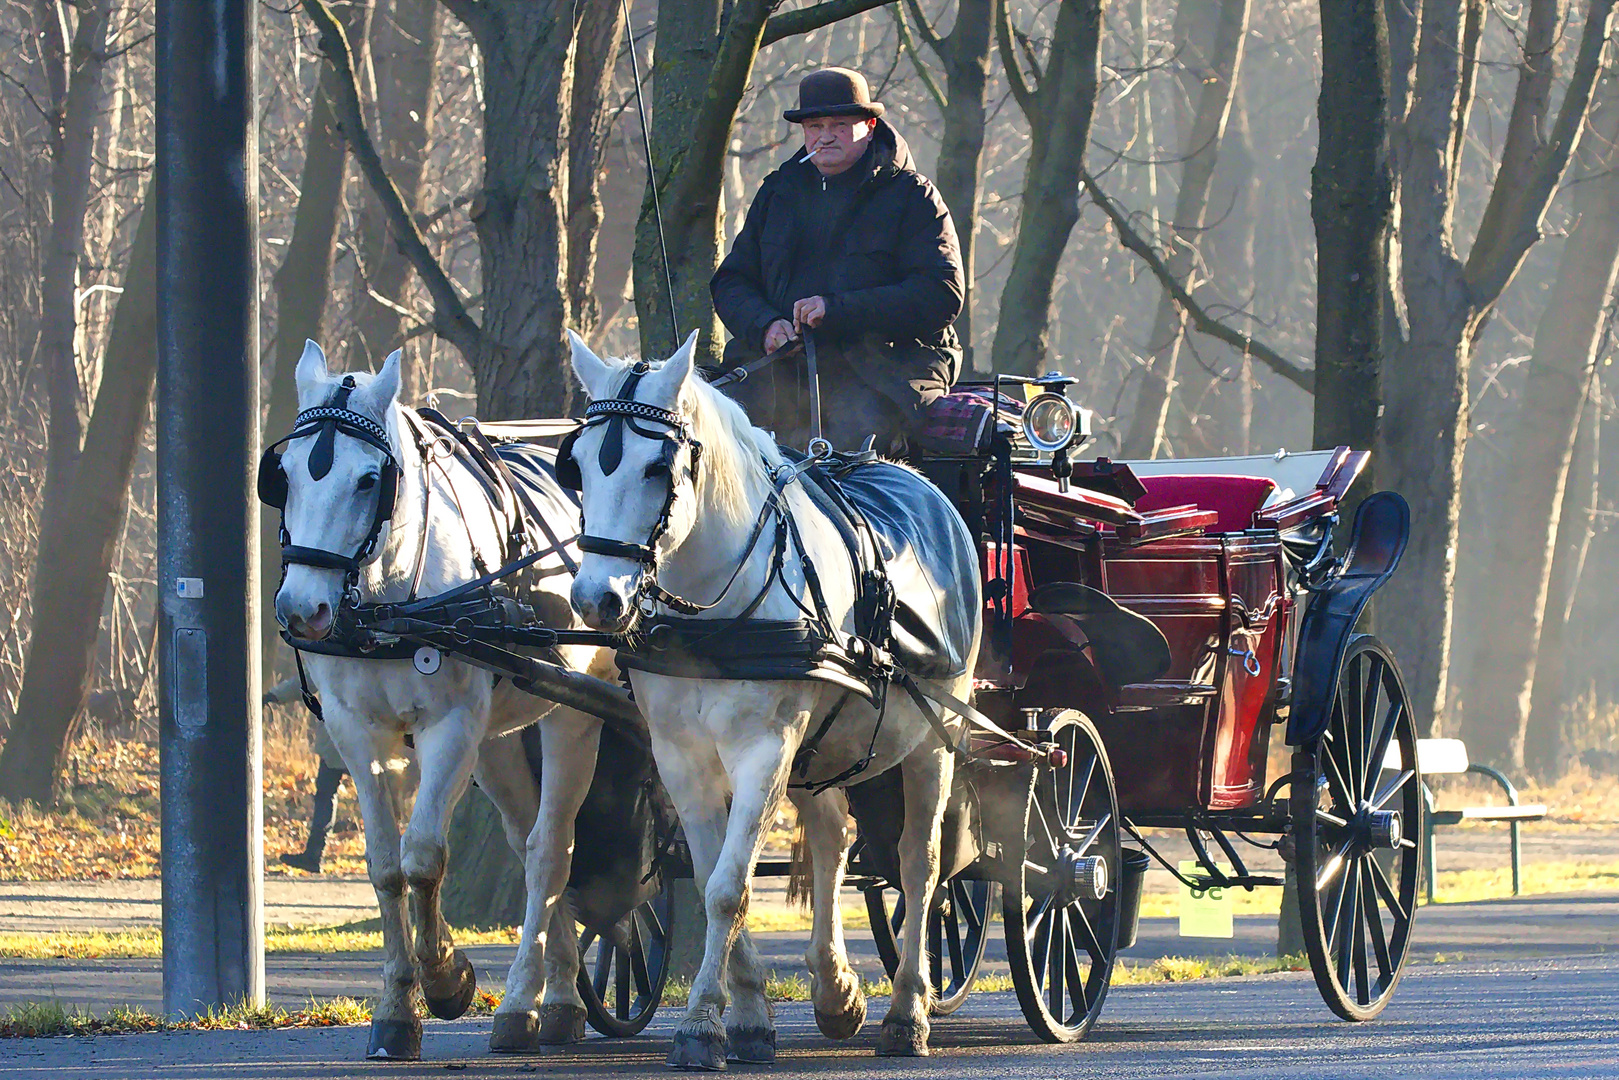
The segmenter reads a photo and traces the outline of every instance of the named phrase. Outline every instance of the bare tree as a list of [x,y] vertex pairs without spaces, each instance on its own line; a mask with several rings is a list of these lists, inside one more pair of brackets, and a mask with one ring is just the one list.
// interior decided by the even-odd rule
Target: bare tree
[[1003,66],[1013,94],[1029,124],[1029,149],[1018,230],[1011,265],[1002,295],[991,357],[994,371],[1036,375],[1047,365],[1052,301],[1057,269],[1079,214],[1079,188],[1099,84],[1099,61],[1103,0],[1060,0],[1048,53],[1040,60],[1027,36],[1015,29],[1004,4],[997,25],[997,39]]
[[[1413,535],[1402,565],[1401,617],[1382,628],[1405,672],[1416,714],[1437,720],[1446,698],[1463,455],[1468,431],[1467,377],[1475,345],[1497,301],[1539,236],[1541,223],[1580,136],[1611,21],[1613,0],[1591,0],[1561,107],[1551,116],[1553,60],[1562,6],[1560,0],[1531,0],[1517,90],[1496,177],[1471,249],[1464,259],[1455,249],[1454,222],[1459,166],[1471,108],[1485,7],[1481,0],[1429,0],[1422,5],[1412,106],[1393,138],[1400,184],[1402,297],[1411,327],[1384,365],[1381,482],[1405,495],[1413,510]],[[1483,760],[1507,761],[1510,755],[1506,725],[1486,717],[1470,734]]]
[[1503,470],[1491,502],[1498,507],[1486,574],[1491,585],[1486,611],[1491,630],[1479,637],[1466,697],[1468,726],[1475,743],[1488,733],[1479,750],[1522,769],[1541,634],[1547,608],[1565,490],[1582,410],[1592,379],[1614,287],[1619,275],[1619,164],[1619,81],[1610,76],[1602,82],[1582,149],[1583,171],[1574,188],[1574,222],[1538,326],[1520,406],[1504,450],[1511,467]]
[[982,158],[986,128],[986,99],[991,50],[991,37],[1001,0],[958,0],[952,30],[942,35],[931,26],[918,0],[907,0],[904,8],[896,7],[895,15],[904,31],[904,9],[908,7],[920,37],[941,62],[945,73],[945,87],[938,87],[919,57],[912,57],[944,116],[940,147],[932,177],[952,216],[962,256],[966,289],[962,310],[954,325],[970,359],[973,346],[972,321]]
[[[1198,251],[1214,173],[1240,69],[1249,17],[1249,0],[1219,0],[1216,18],[1205,34],[1194,34],[1184,24],[1208,12],[1194,9],[1191,0],[1181,0],[1182,81],[1189,95],[1196,89],[1198,102],[1194,119],[1181,135],[1181,179],[1168,239],[1167,269],[1183,286],[1189,282],[1199,262]],[[1126,458],[1156,457],[1163,445],[1179,352],[1185,334],[1184,314],[1167,289],[1161,296],[1147,348],[1147,362],[1132,421],[1120,452]]]
[[66,496],[66,528],[56,537],[42,532],[42,549],[50,556],[39,560],[34,597],[35,621],[16,719],[0,757],[0,798],[50,805],[75,721],[84,703],[116,541],[127,510],[131,469],[144,432],[156,369],[155,214],[143,209],[108,340],[101,383],[87,431],[84,454]]

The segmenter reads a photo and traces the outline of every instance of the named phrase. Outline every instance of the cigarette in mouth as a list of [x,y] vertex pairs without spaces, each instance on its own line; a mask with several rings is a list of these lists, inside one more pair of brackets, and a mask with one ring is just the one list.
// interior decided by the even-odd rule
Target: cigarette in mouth
[[809,161],[825,148],[816,148],[818,149],[807,151],[799,160],[800,163],[804,163]]

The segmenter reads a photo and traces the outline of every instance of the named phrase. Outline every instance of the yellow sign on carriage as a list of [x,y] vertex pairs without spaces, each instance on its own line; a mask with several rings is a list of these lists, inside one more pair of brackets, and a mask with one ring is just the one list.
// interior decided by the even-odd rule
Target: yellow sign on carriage
[[[1234,938],[1234,899],[1230,888],[1212,887],[1205,889],[1193,889],[1183,883],[1180,887],[1179,936],[1218,938]],[[1194,860],[1179,862],[1180,874],[1194,880],[1207,875],[1200,863]],[[1232,873],[1232,867],[1221,864],[1218,870],[1228,875]]]

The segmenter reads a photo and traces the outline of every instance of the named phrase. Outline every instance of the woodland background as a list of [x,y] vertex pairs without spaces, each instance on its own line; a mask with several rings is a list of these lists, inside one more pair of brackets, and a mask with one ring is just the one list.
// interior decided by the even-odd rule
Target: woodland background
[[[940,184],[971,255],[971,299],[961,323],[977,371],[1066,371],[1095,415],[1099,455],[1196,457],[1351,444],[1375,449],[1374,484],[1404,492],[1416,515],[1413,547],[1374,615],[1402,661],[1423,728],[1466,736],[1474,755],[1522,776],[1614,768],[1618,710],[1619,438],[1602,436],[1614,408],[1611,311],[1619,253],[1619,89],[1610,0],[793,0],[635,0],[563,0],[286,0],[258,12],[264,432],[274,439],[296,411],[290,372],[306,336],[322,341],[335,366],[366,369],[403,344],[408,398],[487,418],[561,414],[577,404],[566,373],[563,327],[574,326],[603,353],[667,355],[676,323],[719,345],[705,283],[762,178],[800,144],[782,118],[803,72],[830,63],[861,68],[924,172]],[[0,801],[51,806],[70,785],[71,744],[87,731],[149,737],[155,729],[152,384],[155,356],[153,220],[145,211],[153,154],[151,0],[6,0],[0,8]],[[646,170],[649,146],[671,267],[666,288]],[[290,671],[290,657],[266,627],[266,684]]]

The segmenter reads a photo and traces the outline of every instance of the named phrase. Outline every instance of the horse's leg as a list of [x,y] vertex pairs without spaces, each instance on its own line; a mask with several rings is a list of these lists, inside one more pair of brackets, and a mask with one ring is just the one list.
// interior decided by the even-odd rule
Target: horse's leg
[[849,840],[847,825],[847,802],[841,791],[832,790],[813,796],[799,789],[789,792],[803,829],[813,868],[812,932],[805,960],[811,977],[814,1014],[818,1028],[827,1037],[839,1040],[851,1039],[860,1029],[866,1019],[866,1003],[859,979],[848,965],[839,902]]
[[925,965],[924,929],[939,870],[941,821],[954,767],[949,750],[930,738],[901,761],[905,814],[898,850],[902,887],[907,913],[903,926],[899,965],[894,977],[891,1007],[883,1022],[875,1053],[881,1056],[926,1056],[928,1052],[929,1012],[932,992]]
[[[571,710],[557,709],[540,721],[543,767],[537,807],[530,813],[526,831],[508,833],[508,839],[524,860],[526,891],[524,931],[508,977],[505,995],[494,1019],[490,1049],[497,1051],[522,1051],[583,1040],[585,1010],[576,987],[578,954],[571,913],[562,898],[571,867],[575,817],[593,780],[601,721]],[[533,780],[519,744],[514,755],[502,755],[527,778],[532,799]],[[545,993],[545,1004],[535,1007],[542,989]]]
[[366,838],[366,858],[368,874],[377,898],[385,954],[382,992],[373,1010],[367,1057],[413,1060],[420,1058],[422,1023],[415,1015],[412,1001],[417,978],[404,902],[406,882],[400,859],[400,828],[386,763],[403,749],[402,739],[341,711],[335,702],[325,706],[327,730],[352,775]]
[[421,769],[420,785],[402,846],[401,865],[411,890],[412,913],[416,924],[415,953],[420,964],[423,995],[429,1011],[440,1019],[458,1019],[470,1006],[477,986],[472,964],[461,951],[455,950],[441,910],[441,887],[448,858],[447,831],[453,809],[468,786],[487,724],[487,704],[480,708],[464,705],[450,709],[438,720],[416,734],[415,742]]
[[718,1068],[723,1064],[716,1052],[729,1038],[738,1059],[762,1063],[774,1060],[773,1011],[763,994],[762,965],[756,967],[752,955],[742,961],[756,973],[757,985],[725,1017],[725,1035],[717,1038],[720,1014],[725,1012],[730,953],[742,929],[750,890],[750,878],[763,840],[765,823],[773,816],[783,792],[797,737],[777,729],[768,729],[733,747],[725,768],[733,795],[722,842],[704,887],[705,909],[708,922],[703,962],[693,982],[686,1016],[677,1027],[669,1064],[679,1067]]

